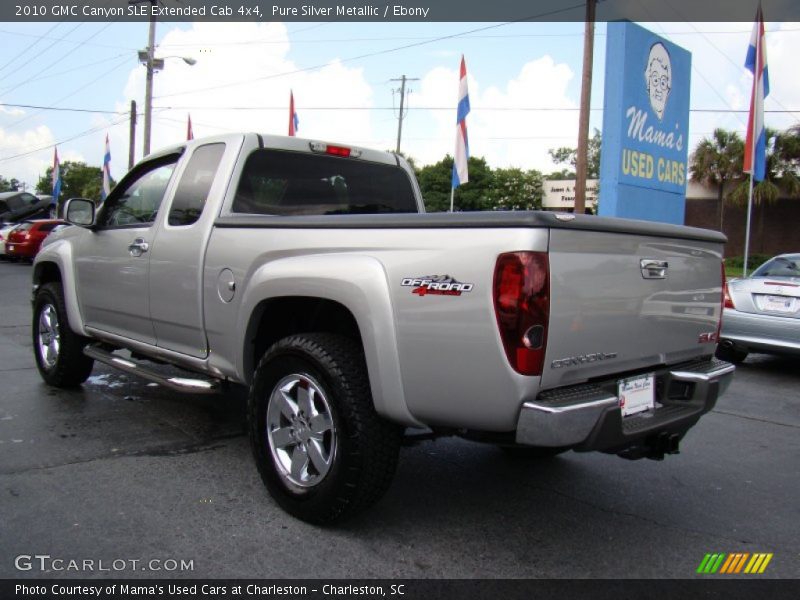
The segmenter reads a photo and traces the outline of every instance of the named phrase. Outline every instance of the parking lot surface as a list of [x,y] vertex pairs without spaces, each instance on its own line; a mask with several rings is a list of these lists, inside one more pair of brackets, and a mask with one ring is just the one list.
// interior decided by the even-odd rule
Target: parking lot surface
[[[276,506],[260,482],[244,432],[244,396],[236,391],[216,396],[180,395],[97,365],[91,379],[78,391],[49,389],[40,379],[32,358],[30,334],[30,265],[0,261],[0,577],[98,577],[303,578],[308,577],[405,578],[692,578],[706,553],[765,552],[775,555],[762,577],[800,578],[800,360],[753,355],[739,368],[729,391],[683,440],[680,453],[661,462],[624,460],[614,456],[570,453],[543,461],[511,459],[495,448],[451,438],[404,447],[395,481],[387,494],[372,510],[336,528],[319,528],[294,520]],[[95,570],[19,569],[17,556],[37,554],[75,561],[94,560]],[[121,570],[96,571],[98,561],[125,566]],[[171,562],[191,562],[191,570],[167,570]]]

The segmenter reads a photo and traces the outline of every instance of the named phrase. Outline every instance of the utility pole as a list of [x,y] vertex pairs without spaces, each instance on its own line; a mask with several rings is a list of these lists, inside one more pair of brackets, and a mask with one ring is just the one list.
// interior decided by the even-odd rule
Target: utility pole
[[576,161],[576,178],[574,214],[583,214],[585,209],[588,149],[588,135],[590,111],[592,76],[594,36],[595,6],[596,0],[586,0],[586,14],[581,95],[579,123],[579,134]]
[[151,4],[151,9],[146,64],[147,73],[146,78],[144,117],[144,127],[143,150],[144,157],[150,153],[151,124],[152,118],[152,104],[154,65],[156,18],[154,9],[158,0],[149,0]]
[[401,81],[400,96],[400,105],[399,114],[398,131],[396,149],[396,153],[400,152],[401,137],[402,131],[402,125],[404,117],[403,110],[404,112],[404,101],[406,90],[406,81],[418,81],[418,78],[407,78],[406,75],[402,75],[400,79],[391,79],[391,81]]
[[132,169],[135,159],[135,141],[137,117],[136,110],[136,103],[133,99],[130,104],[130,120],[129,143],[129,151],[128,170]]

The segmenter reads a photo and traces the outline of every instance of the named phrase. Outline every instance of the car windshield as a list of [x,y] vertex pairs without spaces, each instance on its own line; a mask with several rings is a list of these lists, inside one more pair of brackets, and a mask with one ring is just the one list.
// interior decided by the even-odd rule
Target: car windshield
[[800,255],[793,255],[789,256],[779,256],[771,259],[759,267],[751,276],[755,278],[761,277],[782,278],[800,278]]

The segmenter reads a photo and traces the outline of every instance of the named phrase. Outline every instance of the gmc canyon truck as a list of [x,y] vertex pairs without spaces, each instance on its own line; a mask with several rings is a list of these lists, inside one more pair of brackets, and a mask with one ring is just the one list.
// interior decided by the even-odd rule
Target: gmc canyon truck
[[[376,501],[390,485],[405,428],[424,428],[428,435],[458,435],[540,458],[571,450],[615,453],[628,458],[657,458],[678,451],[679,440],[715,403],[730,381],[734,367],[713,357],[719,333],[723,297],[722,234],[680,226],[547,212],[425,214],[420,191],[409,165],[396,154],[296,138],[241,133],[192,141],[149,155],[119,182],[99,209],[88,199],[70,199],[65,218],[74,225],[50,237],[35,261],[33,276],[33,346],[37,367],[46,383],[63,388],[82,384],[98,361],[180,391],[207,394],[226,384],[249,386],[248,428],[255,461],[268,491],[289,514],[321,524],[358,512]],[[164,376],[163,362],[178,367]]]

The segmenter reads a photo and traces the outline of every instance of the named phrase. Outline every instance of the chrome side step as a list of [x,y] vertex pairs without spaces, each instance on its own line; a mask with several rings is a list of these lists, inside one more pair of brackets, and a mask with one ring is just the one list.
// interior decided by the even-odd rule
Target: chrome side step
[[212,394],[218,392],[220,387],[219,382],[214,380],[199,379],[182,377],[168,377],[154,371],[133,360],[117,356],[98,345],[89,345],[84,348],[84,355],[124,372],[141,377],[178,392],[198,394]]

